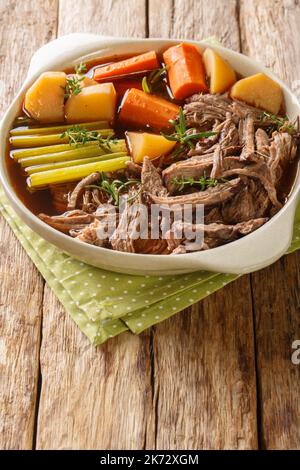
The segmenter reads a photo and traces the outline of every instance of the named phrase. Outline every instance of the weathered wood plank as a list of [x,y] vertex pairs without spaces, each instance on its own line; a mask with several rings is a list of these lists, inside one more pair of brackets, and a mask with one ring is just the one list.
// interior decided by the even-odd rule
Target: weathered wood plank
[[[45,291],[42,354],[42,389],[37,437],[37,448],[143,448],[145,441],[148,448],[255,448],[257,444],[255,414],[256,406],[251,313],[251,294],[247,276],[191,309],[155,328],[154,337],[155,399],[151,417],[152,395],[150,377],[149,333],[136,338],[123,335],[97,350],[93,349],[62,309],[48,287]],[[259,381],[260,385],[262,438],[263,445],[268,448],[299,448],[299,367],[291,365],[290,358],[292,341],[299,338],[300,328],[297,309],[299,302],[299,255],[291,255],[270,268],[252,276],[256,321]],[[5,224],[1,221],[1,325],[4,337],[0,345],[1,389],[1,427],[0,448],[30,448],[32,443],[40,327],[42,281]],[[299,5],[293,1],[279,2],[243,2],[241,6],[243,50],[271,65],[284,79],[297,80],[299,75],[297,56]],[[1,82],[3,110],[10,99],[10,94],[20,83],[32,51],[54,35],[56,2],[48,1],[37,8],[33,2],[25,1],[22,5],[7,1],[1,4],[0,28],[1,54],[5,59],[0,65],[2,77],[9,76],[12,82]],[[223,43],[235,49],[239,48],[239,34],[236,22],[236,5],[234,1],[226,2],[226,15],[222,1],[212,2],[208,8],[206,2],[149,0],[149,27],[151,36],[196,37],[221,33]],[[76,31],[84,31],[127,36],[144,36],[146,31],[145,1],[130,2],[130,9],[121,2],[96,1],[73,2],[61,1],[60,34]],[[21,62],[19,49],[10,44],[27,44]],[[15,291],[15,278],[21,282],[23,292]],[[11,28],[11,17],[16,21],[16,29]],[[7,44],[8,29],[12,41]],[[84,5],[85,17],[79,14]],[[152,432],[157,427],[156,439]],[[9,74],[15,68],[18,74]],[[5,248],[12,247],[11,253]]]
[[[144,447],[145,437],[148,425],[149,408],[152,402],[150,376],[150,347],[149,332],[138,337],[125,334],[96,349],[92,347],[61,307],[50,290],[46,285],[44,299],[43,338],[41,352],[42,385],[37,434],[37,448],[42,449],[56,448],[61,449],[71,448],[88,449],[93,448],[112,449],[140,449]],[[140,37],[145,35],[145,2],[138,0],[128,2],[120,1],[75,1],[60,1],[59,20],[59,35],[77,31],[85,31],[115,35]]]
[[[300,367],[291,363],[292,342],[300,337],[299,305],[300,279],[299,267],[300,263],[300,252],[288,256],[266,269],[252,275],[253,295],[255,310],[257,360],[259,384],[262,446],[269,449],[285,449],[300,448],[300,397],[299,393],[300,377]],[[299,24],[300,20],[300,6],[298,1],[289,0],[281,1],[266,0],[262,1],[256,0],[251,2],[243,0],[241,4],[240,17],[242,33],[242,47],[244,52],[268,65],[283,79],[292,86],[300,98],[300,70],[298,45],[300,40]]]
[[145,37],[146,31],[146,4],[145,0],[131,0],[127,2],[123,0],[87,0],[89,1],[80,0],[76,1],[76,6],[71,0],[61,0],[59,10],[59,35],[77,32],[82,32],[121,37]]
[[45,292],[44,305],[43,336],[41,352],[41,361],[42,383],[37,434],[37,449],[126,449],[143,448],[147,424],[148,408],[151,401],[149,334],[134,337],[126,333],[98,348],[92,347],[47,288]]
[[[157,430],[156,445],[157,449],[197,449],[201,448],[228,449],[257,448],[255,370],[251,294],[249,277],[245,276],[234,283],[185,312],[156,327],[154,334],[155,386]],[[217,35],[226,46],[239,50],[239,31],[235,1],[226,1],[226,9],[222,0],[210,2],[209,7],[206,1],[169,1],[149,0],[149,36],[165,36],[200,39],[206,36]]]
[[[32,449],[39,360],[40,328],[42,310],[43,280],[1,216],[0,225],[0,242],[1,262],[0,285],[0,328],[1,332],[0,343],[0,449]],[[0,114],[4,111],[24,79],[31,56],[36,49],[54,37],[56,30],[56,0],[45,0],[41,2],[25,0],[21,2],[5,1],[0,3],[0,96]]]
[[214,0],[208,3],[202,0],[165,0],[162,2],[159,0],[149,0],[149,35],[153,37],[162,37],[183,38],[200,40],[206,37],[215,36],[222,44],[239,51],[239,30],[237,20],[237,4],[236,0],[232,0],[226,1],[226,8],[223,0]]
[[291,358],[293,341],[300,338],[300,322],[299,317],[300,293],[300,273],[299,269],[300,261],[299,254],[287,256],[272,266],[252,276],[254,306],[255,307],[256,339],[260,408],[261,444],[263,448],[272,449],[300,449],[300,419],[299,415],[300,401],[299,393],[300,379],[300,365],[292,365]]
[[243,278],[173,319],[167,321],[156,328],[154,333],[155,383],[157,430],[156,445],[158,449],[243,449],[256,447],[256,410],[253,343],[249,305],[251,301],[248,278]]

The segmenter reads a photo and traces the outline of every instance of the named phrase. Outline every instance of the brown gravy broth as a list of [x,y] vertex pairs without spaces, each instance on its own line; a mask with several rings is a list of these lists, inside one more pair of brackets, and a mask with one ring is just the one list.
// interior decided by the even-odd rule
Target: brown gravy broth
[[32,212],[35,214],[40,214],[38,213],[44,212],[50,215],[54,215],[55,211],[52,205],[52,198],[49,190],[48,189],[30,192],[27,187],[26,180],[27,176],[20,166],[17,161],[10,157],[10,146],[9,141],[7,145],[7,150],[5,156],[6,164],[10,180],[15,192],[24,205]]
[[[9,176],[13,187],[16,193],[25,206],[35,214],[43,212],[49,215],[53,215],[57,213],[52,204],[52,197],[50,191],[47,189],[30,192],[26,184],[26,175],[19,164],[14,159],[10,157],[10,153],[11,147],[8,140],[5,158]],[[300,153],[298,149],[298,156],[286,169],[280,183],[279,198],[281,202],[285,202],[289,195],[293,186],[296,177]],[[116,56],[97,59],[90,61],[86,63],[88,71],[85,75],[92,77],[96,67],[100,65],[107,65],[133,56],[137,54],[132,54],[128,55]],[[130,78],[120,78],[112,81],[120,85],[127,82],[141,80],[148,73],[135,74]],[[180,105],[184,104],[173,99],[167,82],[165,82],[163,88],[159,94],[165,98]],[[125,129],[116,122],[113,126],[116,137],[121,138],[125,138],[125,130],[131,130],[130,126]],[[69,68],[64,70],[67,74],[74,73],[74,69]],[[122,107],[122,100],[118,99],[118,108]],[[158,55],[161,64],[163,65],[162,55]],[[23,111],[17,116],[27,116]],[[37,121],[35,125],[42,126]]]
[[283,203],[287,201],[292,190],[296,179],[299,164],[300,156],[300,150],[298,147],[297,155],[293,162],[289,163],[284,172],[282,177],[281,177],[279,185],[277,190],[278,196],[278,200]]

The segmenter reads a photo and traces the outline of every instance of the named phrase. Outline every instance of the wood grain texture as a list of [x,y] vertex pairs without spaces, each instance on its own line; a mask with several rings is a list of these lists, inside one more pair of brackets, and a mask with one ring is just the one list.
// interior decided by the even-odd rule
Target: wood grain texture
[[226,7],[224,8],[225,0],[214,0],[209,2],[202,0],[163,0],[149,0],[149,36],[156,37],[188,38],[191,39],[200,40],[206,37],[216,36],[221,43],[235,50],[239,50],[239,30],[237,18],[238,9],[237,8],[238,2],[235,0],[226,0]]
[[[34,421],[37,387],[39,358],[40,328],[42,310],[43,280],[29,259],[1,216],[0,225],[0,245],[1,261],[0,284],[0,401],[0,449],[32,449],[34,427]],[[38,2],[27,0],[16,2],[4,0],[0,4],[0,96],[0,113],[2,114],[24,80],[31,56],[36,49],[54,37],[56,32],[56,14],[57,2],[53,0]]]
[[45,303],[41,357],[42,382],[37,433],[37,449],[143,449],[151,400],[149,333],[135,337],[126,333],[106,343],[100,348],[93,348],[50,293],[46,292],[47,303]]
[[[286,257],[267,269],[252,275],[243,277],[189,309],[137,337],[125,333],[95,350],[65,312],[48,286],[44,287],[42,279],[12,234],[6,223],[0,219],[0,245],[1,261],[0,286],[0,449],[30,449],[36,440],[37,449],[255,449],[259,445],[265,448],[300,448],[300,367],[291,364],[292,342],[300,338],[299,253]],[[234,1],[214,0],[208,3],[203,0],[74,0],[24,0],[20,2],[1,0],[0,5],[0,113],[4,110],[24,78],[32,52],[59,33],[84,32],[131,37],[158,36],[202,39],[206,36],[216,35],[224,45],[245,52],[270,66],[300,94],[299,36],[300,6],[297,0],[252,0]],[[40,361],[41,395],[36,396]],[[255,378],[255,350],[257,366],[258,391]],[[38,419],[35,437],[35,413]],[[259,412],[257,421],[257,390]]]
[[[150,364],[150,332],[138,337],[126,334],[110,341],[101,348],[92,347],[60,305],[51,290],[46,285],[44,299],[43,338],[41,348],[41,362],[42,384],[37,433],[37,449],[44,449],[113,449],[143,449],[145,442],[147,429],[152,429],[148,421],[152,399]],[[115,35],[140,37],[145,35],[145,4],[139,0],[127,2],[121,1],[68,1],[60,1],[58,34],[61,35],[76,31],[85,31]],[[84,8],[85,14],[81,14]]]
[[257,363],[257,370],[259,385],[261,447],[269,449],[300,449],[300,418],[299,414],[300,404],[299,388],[300,384],[300,366],[291,364],[291,356],[293,351],[292,346],[293,341],[300,338],[300,287],[299,254],[286,256],[271,267],[252,275],[254,305],[255,311]]
[[[251,318],[248,305],[251,301],[248,279],[244,277],[225,288],[219,293],[196,305],[190,310],[184,312],[175,319],[168,320],[155,329],[154,340],[156,416],[156,448],[161,449],[252,449],[257,448],[256,423],[256,398],[254,368],[254,357]],[[243,296],[237,296],[238,291],[243,292]]]
[[[299,393],[300,379],[300,367],[292,364],[291,359],[293,341],[300,338],[300,296],[300,276],[299,272],[300,256],[299,252],[288,256],[266,269],[252,275],[253,294],[255,314],[258,375],[259,381],[261,444],[266,449],[300,449],[300,397]],[[240,13],[243,51],[268,65],[284,80],[291,85],[300,98],[300,71],[299,54],[300,32],[299,28],[300,18],[300,5],[298,1],[290,0],[280,1],[268,0],[262,1],[242,1]]]
[[[155,444],[158,449],[244,449],[257,447],[255,369],[251,293],[249,276],[245,276],[192,308],[156,327],[154,331],[155,387],[155,402],[157,435]],[[206,1],[170,1],[161,3],[157,0],[149,0],[149,36],[165,36],[197,39],[214,35],[221,37],[223,44],[239,51],[239,30],[236,5],[236,1],[228,1],[224,10],[224,2],[220,0],[211,2],[208,9]]]
[[59,15],[59,35],[80,32],[92,33],[120,37],[145,37],[146,33],[146,0],[84,0],[60,0]]

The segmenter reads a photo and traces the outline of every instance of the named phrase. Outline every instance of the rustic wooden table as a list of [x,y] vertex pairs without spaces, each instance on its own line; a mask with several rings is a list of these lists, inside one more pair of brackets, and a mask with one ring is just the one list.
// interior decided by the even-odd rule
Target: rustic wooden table
[[[300,253],[287,256],[265,270],[245,276],[186,311],[137,337],[125,334],[96,349],[90,346],[87,340],[64,311],[13,235],[7,224],[1,218],[0,377],[0,447],[10,449],[93,449],[211,449],[300,448],[300,367],[291,363],[292,342],[300,337],[299,303],[299,269]],[[300,90],[300,6],[297,0],[213,0],[209,2],[202,0],[0,0],[0,28],[1,112],[5,110],[24,78],[32,54],[39,47],[57,36],[73,32],[91,32],[116,36],[201,38],[215,34],[224,45],[257,58],[276,71],[284,80]]]

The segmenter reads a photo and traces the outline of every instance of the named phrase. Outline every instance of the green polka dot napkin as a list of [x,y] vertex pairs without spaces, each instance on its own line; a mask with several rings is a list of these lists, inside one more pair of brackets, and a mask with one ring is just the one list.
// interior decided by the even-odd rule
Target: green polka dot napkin
[[[0,189],[0,210],[24,248],[69,314],[93,344],[98,345],[126,330],[136,334],[157,323],[164,320],[221,288],[238,277],[237,275],[206,272],[200,272],[183,275],[161,277],[157,276],[138,276],[119,274],[93,267],[74,259],[46,241],[33,232],[27,225],[23,223],[10,206],[1,187]],[[289,252],[300,249],[300,204],[296,213],[294,236]]]

